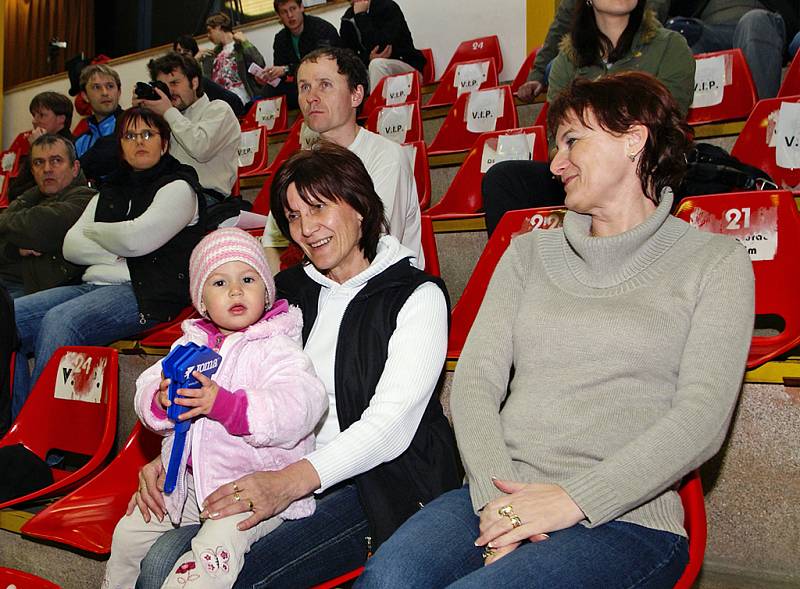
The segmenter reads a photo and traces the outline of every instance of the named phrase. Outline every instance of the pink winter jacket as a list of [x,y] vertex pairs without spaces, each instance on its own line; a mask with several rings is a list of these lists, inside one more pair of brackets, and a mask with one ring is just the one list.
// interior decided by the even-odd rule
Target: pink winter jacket
[[[289,307],[288,311],[276,314],[271,313],[245,330],[227,336],[219,352],[223,359],[213,379],[220,387],[248,397],[246,414],[250,433],[242,436],[231,435],[221,423],[205,416],[194,420],[188,433],[175,491],[164,497],[171,522],[178,524],[186,496],[186,461],[191,447],[192,469],[198,504],[202,505],[208,495],[222,485],[254,472],[278,470],[300,459],[314,449],[314,429],[329,404],[324,386],[316,376],[310,360],[301,348],[302,313],[297,307]],[[168,465],[173,439],[173,422],[153,412],[153,404],[161,379],[161,361],[141,373],[136,383],[135,410],[145,426],[165,437],[162,446],[162,462]],[[182,322],[183,335],[173,346],[191,342],[208,346],[208,332],[202,328],[203,320],[192,319]],[[297,519],[311,515],[315,508],[314,499],[309,497],[294,502],[278,516],[284,519]]]

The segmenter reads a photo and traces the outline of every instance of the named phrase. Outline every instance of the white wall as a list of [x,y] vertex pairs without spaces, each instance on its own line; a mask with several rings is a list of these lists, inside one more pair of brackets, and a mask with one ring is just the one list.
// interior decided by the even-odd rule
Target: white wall
[[[525,1],[519,0],[397,0],[405,14],[418,48],[430,47],[433,51],[437,77],[443,74],[443,69],[460,41],[495,33],[499,37],[504,59],[504,68],[500,75],[500,80],[511,80],[525,59]],[[28,106],[33,96],[42,91],[51,90],[66,94],[70,85],[65,74],[54,81],[6,92],[4,98],[3,125],[3,146],[8,146],[18,133],[30,128],[31,122]],[[146,64],[152,55],[112,65],[119,73],[122,81],[122,107],[129,107],[135,82],[148,79]],[[276,23],[253,29],[246,29],[247,36],[261,51],[269,62],[272,54],[272,40],[280,25]],[[339,27],[340,18],[348,5],[340,5],[314,13]],[[24,53],[24,48],[19,48],[20,53]]]

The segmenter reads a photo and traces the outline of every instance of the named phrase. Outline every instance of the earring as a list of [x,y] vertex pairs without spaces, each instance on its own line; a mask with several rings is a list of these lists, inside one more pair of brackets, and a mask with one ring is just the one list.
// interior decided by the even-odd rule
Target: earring
[[629,161],[634,162],[636,157],[636,154],[632,153],[630,154],[627,155],[627,157],[631,160]]
[[593,5],[593,4],[592,0],[586,0],[586,4],[588,7],[592,7]]

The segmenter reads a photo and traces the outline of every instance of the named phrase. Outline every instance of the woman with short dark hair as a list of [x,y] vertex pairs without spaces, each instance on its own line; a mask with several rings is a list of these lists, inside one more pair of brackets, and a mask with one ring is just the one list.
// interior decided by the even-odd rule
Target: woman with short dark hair
[[753,326],[753,275],[746,249],[730,238],[699,231],[670,215],[673,199],[670,187],[681,178],[689,132],[666,86],[644,73],[623,73],[592,81],[577,79],[551,106],[547,124],[558,145],[550,170],[565,184],[567,212],[562,228],[531,232],[513,239],[496,268],[460,358],[453,382],[450,407],[468,484],[441,497],[410,518],[368,562],[357,588],[564,588],[672,588],[688,563],[688,547],[677,483],[720,449],[738,396]]

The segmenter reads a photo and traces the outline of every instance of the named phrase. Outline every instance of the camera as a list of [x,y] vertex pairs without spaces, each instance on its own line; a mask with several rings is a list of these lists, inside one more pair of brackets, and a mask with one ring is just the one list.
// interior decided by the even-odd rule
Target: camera
[[158,88],[167,96],[168,100],[171,96],[169,89],[164,82],[157,80],[156,81],[146,82],[138,82],[136,83],[134,92],[137,98],[147,100],[159,100],[160,97],[154,88]]

